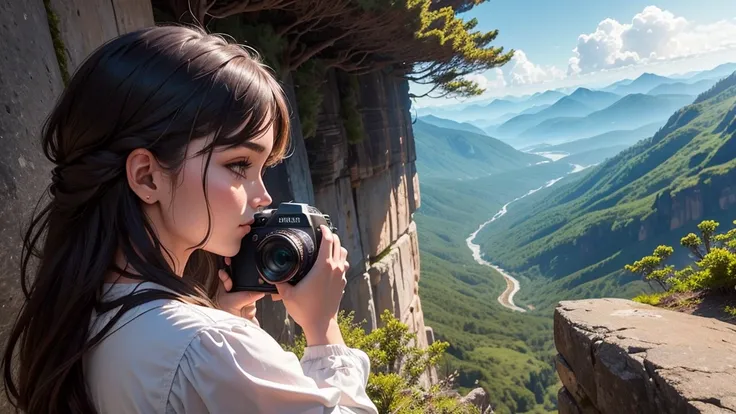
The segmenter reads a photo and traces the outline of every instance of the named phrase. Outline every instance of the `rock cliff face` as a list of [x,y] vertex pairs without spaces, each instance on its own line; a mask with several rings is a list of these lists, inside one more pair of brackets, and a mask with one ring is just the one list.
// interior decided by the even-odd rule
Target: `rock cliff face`
[[[356,310],[356,320],[365,320],[369,331],[380,324],[379,314],[387,309],[426,338],[418,293],[419,257],[416,228],[411,216],[419,205],[418,181],[414,162],[416,158],[409,114],[408,87],[406,83],[375,75],[368,75],[358,78],[360,88],[358,108],[362,114],[366,135],[360,143],[348,145],[339,115],[339,77],[330,74],[325,85],[325,103],[319,125],[332,125],[332,136],[323,136],[321,127],[316,137],[307,140],[307,152],[316,168],[312,170],[316,207],[335,217],[341,238],[347,241],[351,266],[348,276],[349,281],[343,308]],[[329,151],[332,142],[338,142],[337,150]]]
[[555,344],[558,351],[557,370],[564,387],[559,392],[559,412],[563,414],[598,413],[639,413],[643,414],[692,413],[736,413],[736,385],[733,380],[736,370],[736,330],[733,325],[716,320],[666,310],[621,299],[598,299],[561,302],[555,312],[554,327]]
[[[355,311],[356,321],[365,321],[365,329],[370,330],[380,325],[379,314],[387,308],[418,334],[419,345],[425,346],[432,334],[425,329],[418,291],[419,257],[416,230],[412,217],[420,202],[410,115],[407,83],[376,74],[358,78],[358,107],[364,124],[364,140],[349,145],[341,116],[340,76],[330,71],[323,87],[325,97],[316,136],[305,141],[302,137],[298,113],[293,116],[293,155],[266,175],[267,185],[276,203],[291,200],[313,204],[332,217],[344,246],[348,249],[351,266],[342,308]],[[63,87],[63,78],[74,71],[91,51],[114,36],[154,23],[150,0],[99,2],[91,0],[49,0],[49,16],[42,0],[0,2],[0,44],[7,55],[0,63],[0,96],[8,98],[0,109],[0,138],[6,150],[0,153],[0,286],[4,294],[1,300],[0,335],[2,339],[20,303],[21,294],[17,276],[22,227],[39,196],[49,183],[50,168],[37,145],[41,125]],[[267,332],[282,341],[289,341],[297,331],[281,304],[264,299],[259,305],[258,316]],[[297,107],[292,82],[287,78],[284,85],[293,109]],[[51,34],[49,20],[57,21],[58,32]],[[62,51],[60,61],[54,48]],[[0,399],[0,413],[5,408]]]

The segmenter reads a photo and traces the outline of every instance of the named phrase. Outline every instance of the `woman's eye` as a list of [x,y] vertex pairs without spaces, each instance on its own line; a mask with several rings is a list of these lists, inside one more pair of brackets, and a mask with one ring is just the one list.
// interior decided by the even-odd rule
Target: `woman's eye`
[[247,171],[252,165],[250,161],[246,160],[241,160],[227,164],[227,167],[233,171],[236,174],[242,177],[245,177]]

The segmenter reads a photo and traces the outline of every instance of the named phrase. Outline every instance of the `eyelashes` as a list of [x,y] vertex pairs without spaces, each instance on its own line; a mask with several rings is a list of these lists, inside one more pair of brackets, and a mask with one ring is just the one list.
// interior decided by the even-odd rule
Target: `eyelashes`
[[247,158],[242,160],[237,161],[227,164],[227,167],[237,175],[241,177],[245,178],[247,170],[253,165]]

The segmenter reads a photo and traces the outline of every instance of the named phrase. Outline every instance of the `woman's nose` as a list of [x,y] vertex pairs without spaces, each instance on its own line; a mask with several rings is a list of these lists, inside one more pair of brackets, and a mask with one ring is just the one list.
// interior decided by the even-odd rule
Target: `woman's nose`
[[262,180],[259,180],[258,189],[256,192],[256,196],[252,198],[253,205],[256,209],[260,208],[264,208],[268,206],[274,201],[268,192]]

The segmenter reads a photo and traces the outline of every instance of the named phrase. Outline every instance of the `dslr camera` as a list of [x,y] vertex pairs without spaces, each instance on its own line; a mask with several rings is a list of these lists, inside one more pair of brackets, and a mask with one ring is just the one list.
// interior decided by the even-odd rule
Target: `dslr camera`
[[255,214],[251,230],[242,240],[239,253],[231,259],[230,271],[233,284],[232,291],[254,291],[270,293],[278,293],[275,284],[288,283],[295,285],[310,271],[316,260],[322,239],[321,225],[325,225],[333,231],[337,230],[332,224],[329,216],[320,212],[317,208],[303,203],[284,202],[279,204],[278,208],[265,210]]

